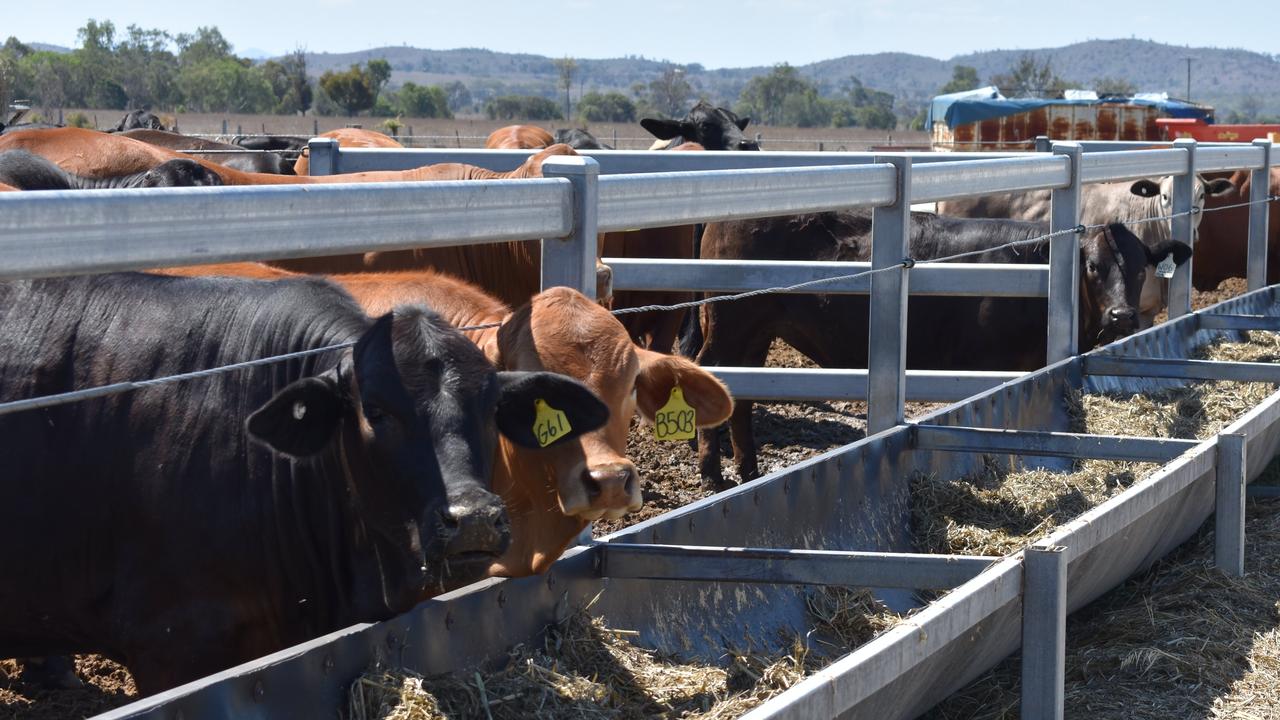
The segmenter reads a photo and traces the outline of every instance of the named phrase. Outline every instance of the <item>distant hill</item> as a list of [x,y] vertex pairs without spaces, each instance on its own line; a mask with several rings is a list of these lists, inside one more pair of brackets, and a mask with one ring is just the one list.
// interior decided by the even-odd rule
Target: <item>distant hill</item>
[[[1280,64],[1274,56],[1239,49],[1191,48],[1135,39],[1091,40],[1059,48],[984,51],[943,60],[905,53],[853,55],[798,66],[799,71],[817,83],[825,95],[839,92],[850,76],[858,77],[866,86],[895,94],[901,111],[919,107],[950,79],[953,65],[973,65],[983,81],[998,73],[1006,72],[1024,52],[1049,60],[1058,76],[1088,86],[1100,77],[1124,78],[1145,92],[1168,92],[1178,98],[1186,94],[1186,57],[1192,56],[1192,99],[1214,105],[1221,115],[1240,106],[1247,96],[1256,99],[1263,113],[1280,114]],[[495,94],[518,93],[556,97],[558,74],[552,58],[538,55],[504,53],[481,49],[430,50],[403,46],[378,48],[352,53],[308,53],[308,68],[314,74],[384,57],[393,67],[392,82],[440,83],[461,80],[479,100]],[[579,59],[579,82],[573,94],[592,90],[629,92],[633,84],[650,82],[671,64],[641,57],[608,59]],[[768,66],[710,70],[696,64],[682,66],[697,91],[714,101],[731,104],[751,77],[769,72]]]

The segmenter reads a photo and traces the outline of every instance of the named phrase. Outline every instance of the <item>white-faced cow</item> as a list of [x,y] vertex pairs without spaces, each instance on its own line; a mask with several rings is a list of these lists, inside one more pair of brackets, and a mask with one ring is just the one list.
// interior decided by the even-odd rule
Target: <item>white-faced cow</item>
[[[1173,177],[1158,181],[1143,179],[1130,184],[1120,183],[1087,184],[1082,187],[1080,214],[1082,225],[1099,225],[1116,222],[1129,224],[1135,235],[1149,248],[1155,250],[1172,238],[1172,226],[1168,220],[1150,221],[1173,213],[1171,195]],[[1004,218],[1031,221],[1049,221],[1051,211],[1051,191],[1039,191],[1028,193],[999,194],[937,203],[939,215],[974,218]],[[1150,327],[1155,316],[1168,305],[1168,281],[1156,277],[1153,268],[1148,273],[1139,304],[1140,328]],[[1208,197],[1215,197],[1230,193],[1234,188],[1228,180],[1197,181],[1194,190],[1195,207],[1202,210]],[[1193,223],[1199,224],[1204,213],[1198,212],[1193,216]]]

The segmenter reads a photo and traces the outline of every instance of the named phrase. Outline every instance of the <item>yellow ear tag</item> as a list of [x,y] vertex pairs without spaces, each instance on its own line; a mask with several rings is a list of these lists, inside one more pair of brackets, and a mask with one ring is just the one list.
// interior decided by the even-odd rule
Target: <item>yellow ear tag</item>
[[565,413],[552,407],[544,400],[540,398],[535,400],[535,419],[533,427],[533,431],[540,447],[545,447],[571,431],[571,426]]
[[671,391],[669,400],[656,414],[654,420],[655,438],[660,441],[677,441],[694,439],[696,432],[696,411],[685,401],[682,389],[676,385]]

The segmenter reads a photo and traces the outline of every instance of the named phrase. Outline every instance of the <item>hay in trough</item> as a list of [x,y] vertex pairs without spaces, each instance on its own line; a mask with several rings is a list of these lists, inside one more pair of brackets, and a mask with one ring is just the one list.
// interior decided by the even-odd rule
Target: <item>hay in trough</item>
[[[917,547],[926,552],[997,556],[1008,555],[1050,534],[1056,528],[1113,497],[1155,471],[1159,464],[1089,460],[1077,462],[1073,472],[1065,473],[1036,469],[1009,468],[989,460],[979,472],[955,481],[922,474],[912,479],[912,518]],[[1094,434],[1201,439],[1210,437],[1271,394],[1275,385],[1259,382],[1212,381],[1195,383],[1152,393],[1126,395],[1073,393],[1066,399],[1077,431]],[[1250,332],[1245,342],[1212,344],[1200,349],[1196,357],[1217,360],[1273,362],[1280,358],[1280,335],[1268,332]]]
[[680,661],[631,643],[634,632],[609,627],[604,619],[580,610],[560,624],[550,627],[540,648],[514,647],[504,668],[494,672],[424,678],[411,672],[381,668],[366,673],[351,687],[348,716],[353,720],[431,720],[466,718],[496,720],[580,718],[584,720],[649,717],[684,718],[706,720],[737,717],[781,693],[838,656],[863,643],[900,620],[866,591],[824,587],[807,599],[814,632],[791,640],[788,652],[772,654],[736,649],[726,653],[727,665]]
[[[1213,567],[1214,534],[1208,531],[1068,619],[1065,696],[1067,716],[1109,720],[1161,720],[1191,718],[1280,718],[1280,501],[1250,502],[1246,534],[1246,576],[1238,579],[1225,576]],[[926,714],[932,720],[1011,720],[1019,715],[1020,657],[1016,654]]]

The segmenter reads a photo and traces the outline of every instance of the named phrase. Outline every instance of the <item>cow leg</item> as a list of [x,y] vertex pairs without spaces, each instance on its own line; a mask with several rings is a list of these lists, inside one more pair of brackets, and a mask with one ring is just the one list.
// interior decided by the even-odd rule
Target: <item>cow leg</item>
[[745,482],[759,478],[757,450],[754,438],[752,422],[752,415],[754,403],[750,401],[743,401],[736,404],[729,421],[731,441],[740,482]]
[[[697,361],[705,367],[721,366],[763,367],[771,344],[776,334],[768,325],[762,326],[758,319],[766,317],[768,308],[763,302],[748,302],[706,305],[702,309],[701,325],[704,333],[704,342]],[[752,402],[738,401],[730,418],[730,433],[734,456],[742,482],[758,476],[755,442],[751,427]],[[719,491],[727,487],[721,471],[717,428],[708,428],[699,432],[699,461],[703,486]]]

